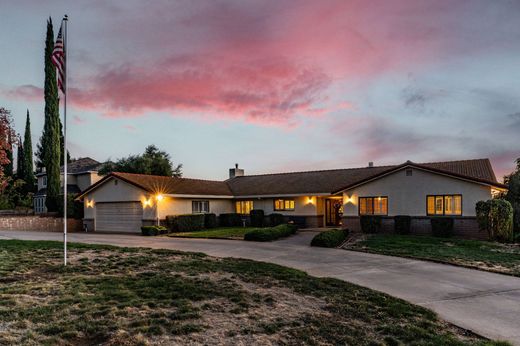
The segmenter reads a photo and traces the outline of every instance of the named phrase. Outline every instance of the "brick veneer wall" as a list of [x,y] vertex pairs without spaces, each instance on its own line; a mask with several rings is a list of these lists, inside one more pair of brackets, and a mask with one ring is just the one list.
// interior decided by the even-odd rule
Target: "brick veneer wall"
[[[0,230],[34,231],[51,232],[63,232],[63,218],[33,216],[35,215],[29,215],[27,216],[0,216]],[[68,219],[68,231],[73,232],[82,231],[82,220]]]
[[[454,217],[454,236],[470,239],[475,239],[486,240],[488,237],[487,233],[479,230],[478,224],[475,217]],[[432,235],[430,217],[420,217],[412,217],[411,224],[411,234],[422,235]],[[342,222],[344,227],[349,229],[354,232],[361,232],[360,218],[356,216],[351,217],[343,217]],[[382,224],[382,233],[394,233],[394,222],[393,217],[383,217]]]

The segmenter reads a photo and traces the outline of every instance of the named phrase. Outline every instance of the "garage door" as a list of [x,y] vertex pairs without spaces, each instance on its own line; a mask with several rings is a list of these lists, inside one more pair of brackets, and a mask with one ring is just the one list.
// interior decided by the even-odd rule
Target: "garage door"
[[111,203],[107,202],[105,203],[101,202],[96,204],[96,231],[103,232],[120,232],[139,233],[142,225],[143,210],[141,202],[131,202]]

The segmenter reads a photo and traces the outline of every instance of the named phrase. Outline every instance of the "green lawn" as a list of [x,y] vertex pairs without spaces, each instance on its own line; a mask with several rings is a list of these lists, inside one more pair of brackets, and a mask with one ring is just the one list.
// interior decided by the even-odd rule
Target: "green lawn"
[[346,249],[371,252],[382,254],[430,260],[466,266],[484,270],[520,276],[520,246],[473,240],[466,240],[447,238],[440,238],[424,236],[402,235],[388,235],[381,234],[368,236],[367,239],[347,246]]
[[433,312],[378,292],[334,279],[312,277],[300,271],[272,264],[236,259],[218,259],[201,254],[149,249],[130,249],[101,246],[69,244],[70,265],[65,268],[61,265],[61,243],[0,240],[0,345],[67,345],[228,344],[389,345],[507,345],[481,339],[439,320]]
[[168,234],[168,236],[173,237],[203,238],[211,238],[234,239],[243,239],[245,234],[246,233],[257,228],[251,227],[221,227],[207,230],[203,230],[194,232],[181,232]]

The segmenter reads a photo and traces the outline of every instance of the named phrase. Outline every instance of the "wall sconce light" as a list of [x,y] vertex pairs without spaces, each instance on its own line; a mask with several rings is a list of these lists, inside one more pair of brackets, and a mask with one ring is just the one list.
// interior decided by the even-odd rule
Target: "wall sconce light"
[[143,207],[147,207],[152,205],[152,201],[150,197],[150,199],[145,199],[147,198],[143,199],[142,203],[143,205]]
[[307,199],[307,204],[313,204],[313,197],[309,196]]
[[86,203],[86,207],[89,208],[93,208],[94,206],[94,201],[92,200],[88,200],[87,198]]
[[158,201],[162,201],[164,197],[162,194],[157,194],[156,196],[156,200]]

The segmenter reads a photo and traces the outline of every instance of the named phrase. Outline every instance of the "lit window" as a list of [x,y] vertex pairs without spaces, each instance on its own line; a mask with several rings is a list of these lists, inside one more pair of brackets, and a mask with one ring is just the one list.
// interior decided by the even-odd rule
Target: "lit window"
[[388,197],[384,197],[380,196],[381,197],[359,197],[359,215],[388,215]]
[[274,210],[277,211],[293,211],[295,208],[295,203],[294,199],[278,199],[274,200]]
[[427,197],[427,215],[462,215],[462,195],[431,195]]
[[209,213],[210,209],[209,208],[209,201],[192,201],[192,213]]
[[250,212],[253,208],[253,201],[247,200],[243,201],[236,201],[236,213],[241,214],[250,214]]

